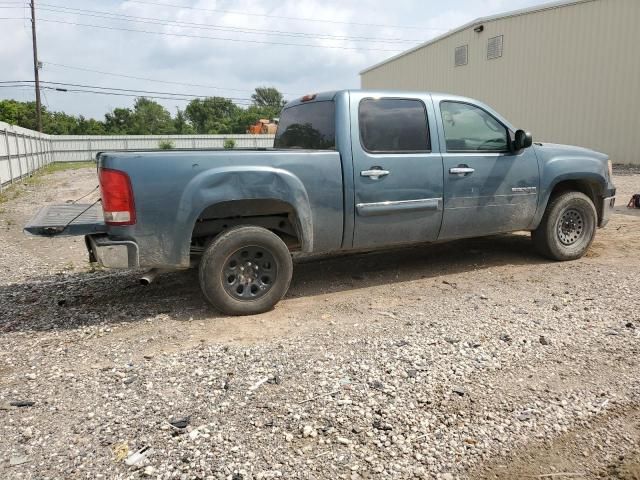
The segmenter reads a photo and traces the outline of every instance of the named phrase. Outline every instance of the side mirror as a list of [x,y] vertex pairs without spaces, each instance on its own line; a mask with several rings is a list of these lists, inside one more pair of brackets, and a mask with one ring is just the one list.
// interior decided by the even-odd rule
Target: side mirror
[[513,145],[515,152],[529,147],[532,145],[532,134],[520,129],[515,132]]

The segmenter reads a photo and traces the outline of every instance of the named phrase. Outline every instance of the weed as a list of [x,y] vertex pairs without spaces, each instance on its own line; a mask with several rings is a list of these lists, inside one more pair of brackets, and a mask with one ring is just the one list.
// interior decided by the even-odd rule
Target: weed
[[20,195],[21,191],[16,188],[9,189],[7,188],[1,193],[0,194],[0,204],[7,202],[16,198]]
[[60,162],[52,163],[46,166],[36,174],[45,174],[68,170],[76,170],[85,168],[90,167],[96,167],[96,162],[92,161],[83,161],[79,162]]
[[175,143],[171,140],[160,140],[158,144],[158,148],[162,150],[169,150],[175,148]]

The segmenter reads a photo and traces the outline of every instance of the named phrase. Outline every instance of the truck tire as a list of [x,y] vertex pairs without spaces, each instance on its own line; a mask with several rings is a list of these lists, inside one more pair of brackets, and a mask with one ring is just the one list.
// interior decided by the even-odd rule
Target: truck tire
[[578,259],[584,255],[593,241],[597,224],[597,212],[592,200],[585,194],[575,191],[569,191],[551,198],[538,228],[532,232],[532,240],[538,252],[544,256],[553,260],[564,261]]
[[202,291],[208,302],[221,312],[230,315],[253,315],[270,310],[286,294],[292,277],[293,265],[289,250],[280,237],[266,229],[254,226],[238,226],[225,231],[211,241],[205,250],[199,265],[199,280]]

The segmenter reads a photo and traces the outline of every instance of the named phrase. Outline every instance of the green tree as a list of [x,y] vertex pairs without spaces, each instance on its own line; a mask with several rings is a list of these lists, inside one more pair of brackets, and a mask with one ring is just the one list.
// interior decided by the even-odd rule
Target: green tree
[[260,107],[253,105],[246,108],[239,108],[238,111],[233,119],[231,126],[231,133],[242,134],[246,133],[249,126],[255,124],[260,119],[272,119],[274,116],[274,110],[268,107]]
[[120,135],[127,134],[132,128],[132,122],[133,116],[132,111],[128,108],[116,108],[110,113],[105,114],[105,129],[107,134]]
[[35,102],[21,102],[14,100],[2,100],[0,103],[0,120],[10,124],[34,130],[37,129],[36,118],[35,112],[36,114]]
[[[209,97],[191,101],[184,110],[178,109],[174,117],[160,104],[150,99],[142,97],[136,99],[133,108],[116,108],[105,114],[103,121],[52,111],[42,106],[43,132],[51,134],[86,134],[91,135],[108,134],[112,135],[155,134],[163,135],[176,133],[221,134],[245,133],[248,127],[261,118],[271,119],[278,115],[284,103],[283,96],[277,89],[270,87],[258,87],[252,96],[253,105],[241,108],[229,99],[221,97]],[[36,129],[35,102],[22,102],[15,100],[0,100],[0,121],[34,130]]]
[[194,133],[194,130],[190,123],[189,123],[184,111],[177,107],[176,115],[173,121],[174,126],[174,130],[176,134],[190,134]]
[[185,115],[195,130],[199,134],[217,134],[232,133],[233,122],[239,111],[239,107],[230,100],[222,97],[208,97],[204,99],[195,99],[189,102],[185,110]]
[[159,135],[172,134],[174,131],[174,125],[170,113],[160,104],[144,97],[140,97],[135,100],[132,116],[131,129],[126,133],[136,135],[149,135],[154,134]]
[[47,115],[43,116],[43,129],[47,134],[62,135],[70,135],[75,133],[78,129],[78,117],[61,112],[47,112]]
[[276,110],[278,113],[286,103],[283,97],[283,94],[273,87],[257,87],[251,97],[254,105],[258,107],[267,107]]
[[106,133],[105,128],[103,123],[98,121],[94,119],[86,119],[84,116],[80,115],[78,119],[77,129],[72,133],[79,135],[103,135]]

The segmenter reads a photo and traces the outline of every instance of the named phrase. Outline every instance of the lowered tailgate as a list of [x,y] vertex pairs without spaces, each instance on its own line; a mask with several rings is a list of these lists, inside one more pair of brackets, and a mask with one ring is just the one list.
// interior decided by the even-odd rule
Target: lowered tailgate
[[104,233],[108,230],[104,220],[102,208],[99,204],[58,204],[56,205],[49,205],[40,209],[24,228],[24,231],[30,234],[40,236],[71,236]]

